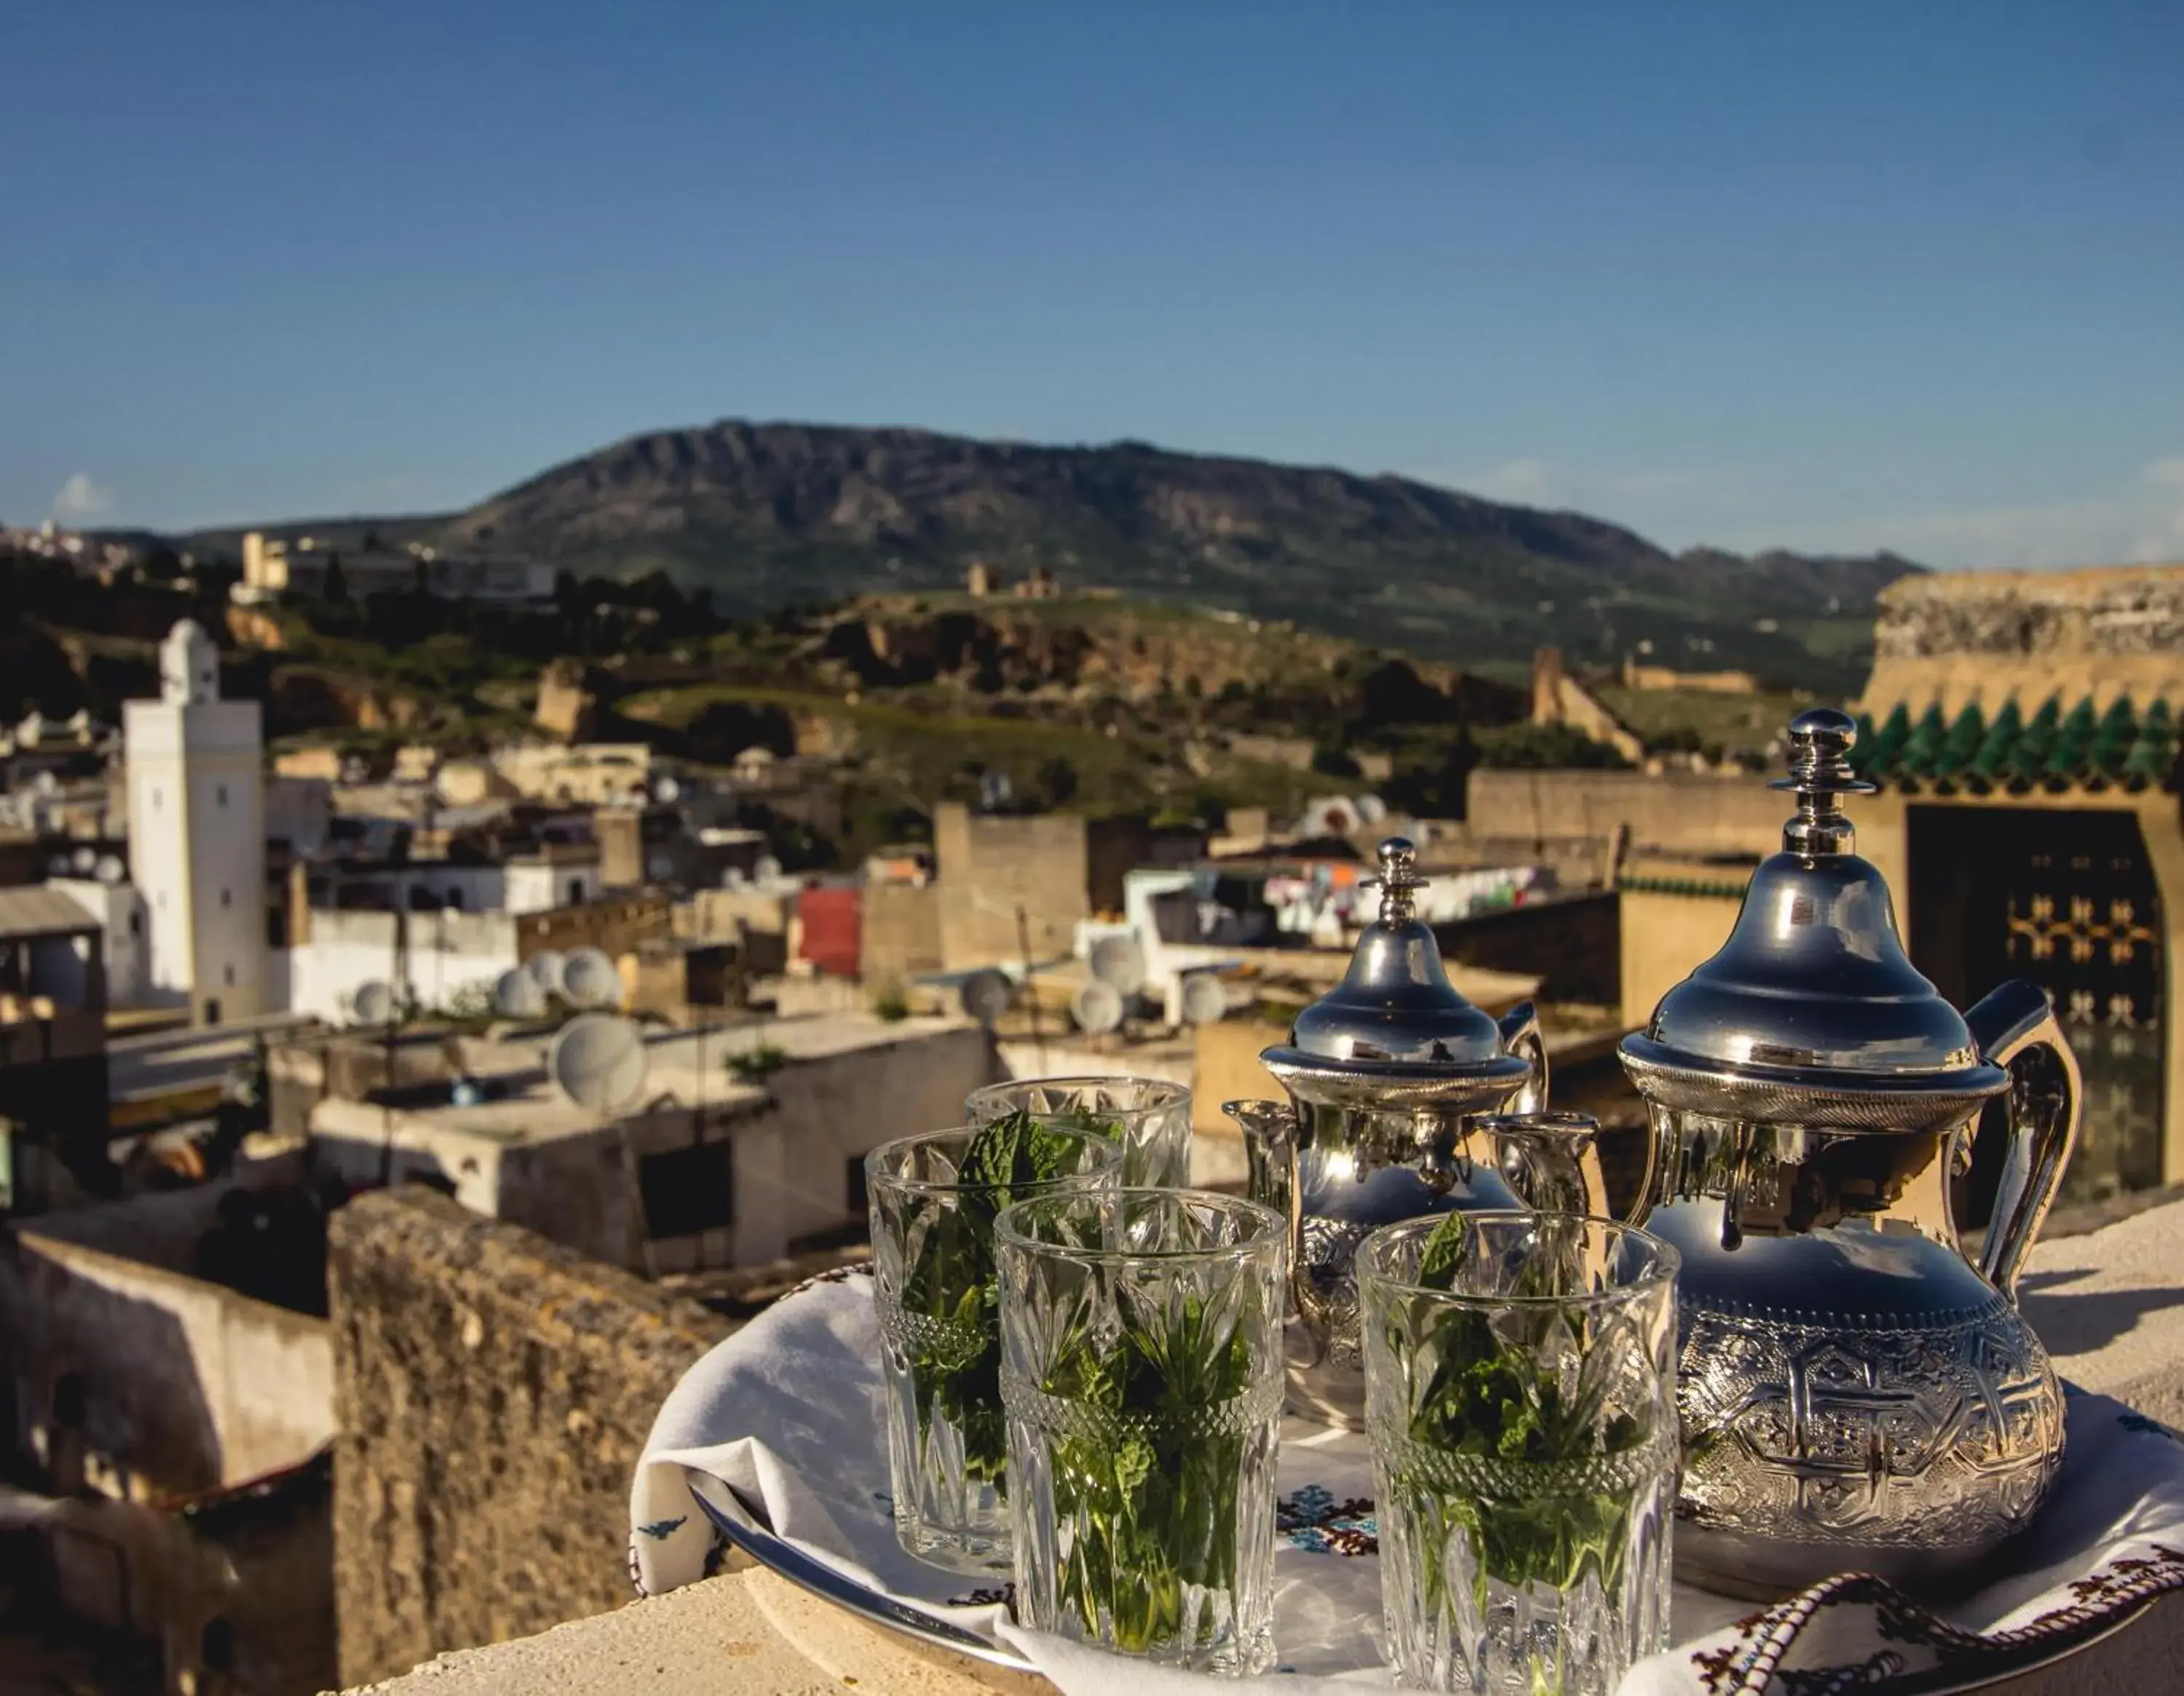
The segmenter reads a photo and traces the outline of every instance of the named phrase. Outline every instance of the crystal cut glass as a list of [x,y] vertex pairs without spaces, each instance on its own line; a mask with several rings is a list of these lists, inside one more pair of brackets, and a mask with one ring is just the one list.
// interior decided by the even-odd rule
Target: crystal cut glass
[[966,1167],[980,1132],[968,1126],[909,1137],[882,1145],[866,1157],[866,1175],[883,1365],[894,1521],[903,1549],[922,1560],[959,1572],[1006,1572],[1011,1567],[1006,1437],[1000,1389],[999,1311],[992,1228],[996,1215],[1015,1200],[1114,1182],[1123,1159],[1119,1145],[1097,1135],[1042,1127],[1038,1143],[999,1167]]
[[987,1086],[971,1093],[965,1104],[970,1122],[980,1125],[1021,1109],[1039,1122],[1105,1135],[1121,1143],[1126,1153],[1122,1182],[1132,1187],[1184,1187],[1190,1182],[1192,1097],[1188,1087],[1167,1080],[1123,1076],[1027,1078]]
[[1272,1667],[1275,1477],[1283,1392],[1281,1351],[1287,1222],[1270,1209],[1237,1198],[1197,1192],[1127,1188],[1052,1196],[1014,1205],[997,1221],[1017,1618],[1024,1626],[1195,1671],[1242,1676]]
[[1562,1214],[1475,1212],[1411,1221],[1375,1231],[1357,1253],[1387,1643],[1398,1681],[1407,1688],[1492,1696],[1608,1696],[1636,1660],[1668,1645],[1669,1549],[1680,1454],[1674,1392],[1676,1253],[1645,1232],[1607,1221]]

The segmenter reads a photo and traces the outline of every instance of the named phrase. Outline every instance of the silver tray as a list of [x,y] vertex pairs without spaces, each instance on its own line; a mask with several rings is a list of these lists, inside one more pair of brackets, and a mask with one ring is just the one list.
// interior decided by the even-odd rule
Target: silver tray
[[[933,1648],[1036,1677],[1042,1676],[1031,1662],[978,1634],[861,1584],[774,1535],[762,1509],[717,1478],[693,1475],[692,1493],[707,1519],[737,1548],[777,1576],[873,1625]],[[1867,1696],[1968,1696],[2063,1663],[2139,1621],[2155,1605],[2156,1597],[2103,1621],[2086,1637],[2051,1649],[2025,1650],[2021,1660],[1997,1649],[1995,1666],[1959,1674],[1936,1671],[1902,1676],[1858,1686]]]
[[1019,1672],[1040,1676],[1031,1662],[968,1630],[864,1586],[774,1535],[762,1509],[716,1477],[692,1475],[692,1493],[708,1520],[736,1547],[777,1576],[872,1624],[933,1647]]

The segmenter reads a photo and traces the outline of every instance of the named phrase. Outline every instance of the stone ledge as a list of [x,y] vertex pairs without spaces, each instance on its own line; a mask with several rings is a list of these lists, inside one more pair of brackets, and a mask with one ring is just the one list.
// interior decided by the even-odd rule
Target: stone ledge
[[560,1696],[835,1696],[857,1689],[905,1696],[1022,1696],[1052,1691],[1045,1682],[988,1668],[954,1657],[925,1656],[807,1596],[771,1572],[754,1570],[722,1576],[510,1643],[442,1654],[405,1676],[350,1692],[348,1696],[465,1696],[551,1691]]

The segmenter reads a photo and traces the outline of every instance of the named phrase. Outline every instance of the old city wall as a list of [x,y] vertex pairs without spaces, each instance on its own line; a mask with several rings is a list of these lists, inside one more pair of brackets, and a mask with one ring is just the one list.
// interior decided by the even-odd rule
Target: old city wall
[[351,1685],[403,1671],[442,1650],[521,1637],[628,1600],[626,1546],[628,1480],[655,1412],[684,1370],[730,1328],[705,1310],[507,1225],[478,1217],[432,1191],[410,1187],[364,1196],[334,1216],[328,1275],[337,1358],[336,1584],[342,1682]]

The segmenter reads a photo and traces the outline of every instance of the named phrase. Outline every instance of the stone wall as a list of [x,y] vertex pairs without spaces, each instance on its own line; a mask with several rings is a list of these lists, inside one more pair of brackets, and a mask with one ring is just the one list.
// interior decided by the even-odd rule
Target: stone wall
[[685,1369],[730,1328],[707,1310],[509,1226],[479,1218],[430,1190],[408,1187],[363,1197],[335,1215],[328,1274],[337,1354],[336,1590],[342,1681],[356,1684],[403,1671],[443,1650],[521,1637],[627,1601],[627,1507],[630,1476],[657,1410]]
[[2142,704],[2165,694],[2174,704],[2184,701],[2184,565],[2156,565],[2038,573],[1952,572],[1905,577],[1882,592],[1875,627],[1875,664],[1859,708],[1879,719],[1903,703],[1915,715],[1937,702],[1950,716],[1975,702],[1989,712],[2014,694],[2027,709],[2059,693],[2067,703],[2089,695],[2099,709],[2125,692]]
[[8,1375],[18,1427],[0,1438],[44,1462],[51,1454],[64,1403],[81,1399],[86,1472],[93,1487],[138,1499],[157,1499],[231,1486],[300,1463],[332,1434],[332,1367],[326,1321],[249,1298],[221,1286],[101,1251],[22,1232],[9,1236],[0,1255],[0,1364]]
[[1472,771],[1467,783],[1467,833],[1471,837],[1516,842],[1577,839],[1607,843],[1626,826],[1633,845],[1692,852],[1770,853],[1780,848],[1783,821],[1795,811],[1791,799],[1747,776],[1731,778],[1673,772],[1656,776],[1634,771],[1481,770]]

